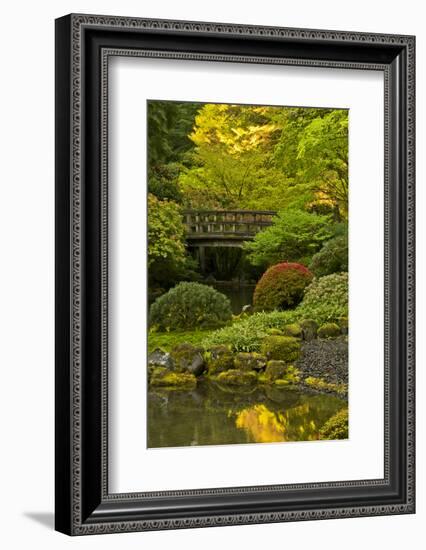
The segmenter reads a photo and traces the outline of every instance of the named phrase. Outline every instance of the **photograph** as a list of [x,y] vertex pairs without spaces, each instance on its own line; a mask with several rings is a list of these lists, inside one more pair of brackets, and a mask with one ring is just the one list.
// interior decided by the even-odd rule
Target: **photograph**
[[147,448],[337,440],[349,438],[348,387],[349,310],[348,301],[349,170],[348,163],[349,109],[326,107],[260,105],[148,99],[147,104],[147,262],[148,344],[146,370],[148,392],[147,407]]

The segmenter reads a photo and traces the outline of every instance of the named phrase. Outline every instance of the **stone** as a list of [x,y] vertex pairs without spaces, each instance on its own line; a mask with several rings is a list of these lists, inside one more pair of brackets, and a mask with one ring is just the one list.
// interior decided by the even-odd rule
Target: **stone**
[[289,336],[270,335],[264,338],[261,345],[261,353],[266,356],[268,360],[280,360],[291,363],[297,360],[300,354],[300,340],[297,338]]
[[195,347],[191,344],[187,343],[183,343],[176,346],[172,349],[170,354],[174,364],[174,370],[177,372],[188,372],[196,376],[200,376],[204,371],[206,366],[201,349]]
[[210,357],[208,360],[208,371],[209,375],[214,375],[234,368],[234,356],[232,352],[227,346],[214,346],[210,351]]
[[155,367],[151,373],[150,382],[150,386],[175,388],[186,389],[193,389],[196,385],[196,377],[192,374],[187,372],[181,373],[175,372],[163,367]]
[[257,374],[253,371],[245,371],[237,369],[232,369],[219,373],[215,379],[222,384],[237,385],[250,385],[255,384],[257,380]]
[[314,340],[317,337],[318,325],[313,319],[305,319],[300,322],[300,324],[302,331],[302,336],[303,340],[308,341]]
[[268,381],[274,381],[278,379],[282,379],[286,376],[288,366],[285,361],[277,360],[270,360],[267,364],[265,372],[265,379]]
[[169,370],[173,370],[174,366],[173,360],[170,353],[165,352],[159,348],[156,348],[153,352],[148,355],[148,371],[149,377],[155,367],[164,367]]
[[339,336],[341,332],[340,331],[340,327],[335,323],[326,323],[322,325],[321,325],[319,329],[317,334],[319,338],[333,338]]
[[288,324],[284,326],[282,330],[282,334],[286,336],[291,336],[297,338],[302,338],[302,330],[301,326],[297,323],[291,323],[293,324]]
[[338,320],[338,325],[340,329],[341,334],[346,335],[348,334],[348,317],[340,317]]
[[254,370],[259,371],[265,369],[267,360],[264,356],[258,353],[254,352],[251,353],[247,352],[240,352],[235,355],[234,362],[235,368],[240,370],[249,371]]

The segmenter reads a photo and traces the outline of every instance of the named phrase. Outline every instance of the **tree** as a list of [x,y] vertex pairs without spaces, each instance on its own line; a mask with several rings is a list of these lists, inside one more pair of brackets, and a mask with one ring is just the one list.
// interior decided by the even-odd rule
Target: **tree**
[[183,277],[188,276],[188,271],[192,268],[193,264],[187,254],[185,244],[185,228],[178,205],[171,201],[161,201],[152,194],[148,194],[148,272],[150,280],[150,284],[157,285],[171,286],[175,282]]
[[245,243],[244,247],[249,260],[253,265],[265,267],[282,262],[296,262],[308,265],[313,254],[321,248],[322,243],[332,236],[332,230],[329,216],[314,214],[302,210],[291,209],[279,212],[273,220],[273,224],[257,234],[253,241]]
[[293,108],[273,113],[272,120],[282,127],[282,133],[275,150],[275,160],[289,178],[293,178],[295,194],[298,199],[298,206],[309,206],[316,203],[331,205],[334,209],[337,220],[347,219],[348,209],[348,111],[343,109],[315,109]]
[[[279,128],[266,117],[268,107],[215,104],[205,104],[196,116],[194,129],[190,138],[196,146],[191,155],[192,164],[180,176],[179,183],[192,207],[241,208],[258,208],[265,196],[270,200],[272,188],[282,187],[285,181],[283,172],[275,169],[271,163],[274,141],[279,134]],[[269,201],[268,206],[262,205],[263,209],[271,206]]]

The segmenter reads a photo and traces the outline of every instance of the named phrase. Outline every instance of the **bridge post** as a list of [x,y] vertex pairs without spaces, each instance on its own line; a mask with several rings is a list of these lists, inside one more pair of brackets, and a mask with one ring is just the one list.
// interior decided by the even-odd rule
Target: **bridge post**
[[198,258],[200,266],[200,269],[202,273],[205,273],[206,265],[205,248],[204,246],[200,246],[199,248],[198,246]]

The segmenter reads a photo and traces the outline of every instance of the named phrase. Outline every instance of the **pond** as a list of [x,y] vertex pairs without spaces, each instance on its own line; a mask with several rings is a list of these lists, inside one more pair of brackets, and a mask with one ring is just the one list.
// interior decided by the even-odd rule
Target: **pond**
[[233,315],[237,315],[241,313],[242,309],[245,305],[252,305],[254,289],[256,285],[244,284],[220,283],[218,282],[213,284],[207,283],[214,288],[228,297],[231,303],[231,307]]
[[188,391],[157,389],[148,392],[148,448],[247,443],[262,443],[315,440],[319,439],[319,430],[328,419],[347,405],[345,401],[335,396],[323,394],[311,394],[300,391],[261,386],[241,389],[221,387],[217,383],[204,381],[199,383],[196,389]]

